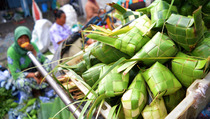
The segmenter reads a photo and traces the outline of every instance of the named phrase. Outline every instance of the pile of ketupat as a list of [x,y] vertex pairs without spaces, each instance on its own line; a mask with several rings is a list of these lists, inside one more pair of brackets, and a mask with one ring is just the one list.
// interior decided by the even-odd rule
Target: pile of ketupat
[[92,28],[98,32],[88,31],[87,37],[99,41],[83,55],[83,61],[74,66],[69,66],[68,68],[74,71],[83,78],[84,81],[96,92],[95,96],[95,100],[91,100],[92,104],[89,111],[85,116],[90,119],[93,116],[94,110],[102,102],[106,101],[112,106],[114,111],[110,111],[109,117],[116,118],[126,118],[126,119],[142,117],[146,119],[161,118],[166,117],[169,112],[172,111],[185,96],[186,89],[197,79],[202,79],[209,73],[210,39],[209,22],[210,24],[210,1],[204,0],[201,2],[198,0],[156,0],[147,7],[134,11],[126,9],[115,3],[110,3],[109,5],[117,10],[118,14],[122,15],[121,19],[123,24],[130,23],[130,24],[118,30],[111,30],[93,25]]

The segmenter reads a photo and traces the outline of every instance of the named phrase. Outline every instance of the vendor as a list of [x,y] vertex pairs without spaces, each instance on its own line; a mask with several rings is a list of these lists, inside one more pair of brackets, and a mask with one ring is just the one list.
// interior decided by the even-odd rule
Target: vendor
[[88,0],[85,6],[86,18],[86,22],[88,22],[92,17],[97,16],[98,16],[100,11],[99,12],[100,9],[98,3],[97,4],[96,0]]
[[30,58],[28,57],[27,52],[30,51],[31,51],[36,58],[37,58],[40,63],[44,64],[48,64],[49,65],[45,65],[45,68],[48,72],[50,69],[50,64],[49,66],[50,61],[45,57],[41,53],[36,45],[30,41],[31,39],[31,33],[29,29],[27,27],[23,26],[20,26],[16,28],[14,32],[14,43],[8,48],[7,53],[7,57],[8,67],[11,74],[13,78],[13,83],[17,89],[23,92],[27,95],[29,96],[31,95],[32,97],[32,91],[33,89],[37,90],[46,88],[49,85],[45,82],[42,82],[41,84],[42,78],[42,77],[40,73],[38,72]]
[[60,45],[63,41],[67,40],[67,38],[71,35],[71,31],[69,27],[65,24],[66,22],[66,17],[65,13],[61,10],[56,10],[54,11],[55,19],[55,23],[51,26],[50,31],[50,35],[51,41],[53,44],[55,52],[59,46],[59,43]]

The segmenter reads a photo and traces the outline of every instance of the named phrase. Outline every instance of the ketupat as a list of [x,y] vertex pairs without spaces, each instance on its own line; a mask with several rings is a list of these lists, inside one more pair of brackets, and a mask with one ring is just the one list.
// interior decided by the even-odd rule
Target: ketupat
[[118,37],[120,38],[115,38],[107,36],[103,36],[98,34],[92,33],[93,34],[88,34],[87,37],[104,43],[114,47],[119,50],[129,55],[129,56],[133,56],[136,52],[138,52],[141,47],[145,45],[144,44],[148,42],[150,39],[147,35],[143,36],[144,33],[140,31],[137,27],[133,27],[132,29],[125,34],[123,34],[123,36]]
[[93,86],[98,79],[99,79],[100,72],[101,68],[106,64],[100,63],[98,64],[97,64],[90,68],[82,74],[82,77],[86,83],[90,86]]
[[176,7],[174,6],[172,6],[171,10],[170,10],[168,15],[169,6],[170,6],[167,2],[160,0],[155,6],[151,8],[150,13],[151,11],[151,17],[152,23],[156,23],[155,28],[162,28],[163,25],[165,21],[170,15],[170,14],[175,13],[177,13],[178,12]]
[[122,57],[128,58],[130,57],[126,54],[111,46],[101,43],[100,44],[96,46],[91,50],[91,54],[94,56],[102,62],[106,64],[108,64],[112,63],[116,61]]
[[[179,52],[174,60],[172,60],[172,70],[173,74],[174,74],[183,86],[188,87],[197,79],[201,79],[202,78],[209,72],[208,68],[206,68],[209,67],[208,62],[209,62],[208,59],[201,60],[197,59],[196,59],[185,54],[181,52]],[[207,65],[207,67],[205,66]]]
[[[159,32],[158,31],[154,37],[142,47],[140,51],[135,54],[131,59],[139,59],[146,65],[151,65],[157,61],[161,63],[164,63],[169,60],[167,57],[171,57],[175,56],[178,50],[176,46],[172,40],[167,36]],[[125,74],[139,61],[130,61],[132,62],[128,62],[121,66],[118,70],[118,72],[120,72],[126,69],[128,69],[124,72]],[[166,59],[161,59],[161,57],[163,57]]]
[[123,103],[123,108],[125,116],[126,119],[128,119],[137,118],[141,113],[141,112],[145,106],[147,101],[147,92],[145,83],[143,78],[140,72],[139,72],[132,82],[128,89],[123,95],[121,99],[122,105]]
[[136,27],[145,34],[149,37],[151,38],[152,37],[152,33],[151,33],[150,29],[152,26],[151,20],[146,16],[148,15],[143,14],[145,15],[143,15],[136,19],[127,26],[124,27],[118,30],[113,30],[112,33],[108,34],[109,36],[113,36],[125,33],[132,29],[134,27]]
[[209,38],[205,38],[202,42],[200,42],[192,52],[192,55],[195,56],[204,58],[208,58],[210,55],[210,36]]
[[168,33],[169,37],[171,38],[182,47],[186,50],[188,51],[192,51],[195,47],[202,37],[204,33],[204,22],[202,21],[201,8],[200,6],[198,9],[194,11],[193,17],[187,17],[180,15],[172,14],[166,22],[166,26]]
[[163,98],[161,97],[160,99],[156,99],[152,104],[146,106],[142,112],[142,115],[144,119],[163,119],[167,116],[167,112],[164,102]]
[[184,99],[185,95],[185,91],[182,87],[181,89],[170,95],[165,96],[163,97],[168,114],[169,113]]
[[98,63],[100,63],[100,61],[92,55],[89,53],[86,54],[88,55],[83,55],[83,60],[77,64],[70,66],[65,66],[69,68],[70,68],[74,71],[79,75],[83,75],[81,74],[83,73],[92,66],[93,66]]
[[176,6],[172,6],[170,10],[171,11],[168,11],[170,7],[170,6],[166,1],[160,0],[155,0],[154,2],[147,7],[146,8],[138,9],[137,11],[146,13],[147,14],[151,14],[151,19],[152,23],[156,23],[155,24],[154,28],[162,28],[162,26],[163,26],[166,19],[169,19],[167,18],[171,15],[169,14],[176,13],[178,12]]
[[155,64],[148,69],[143,73],[142,73],[144,78],[148,85],[154,97],[159,98],[163,96],[172,94],[174,93],[182,87],[182,85],[180,83],[169,69],[163,65],[158,62],[155,63]]
[[141,16],[143,14],[140,12],[135,12],[128,9],[126,9],[120,5],[113,2],[114,3],[108,3],[108,5],[116,9],[122,16],[123,17],[122,24],[125,24]]
[[[129,74],[125,75],[122,74],[117,72],[117,67],[118,69],[120,65],[117,66],[113,69],[99,82],[98,89],[99,95],[105,94],[107,98],[108,97],[113,97],[118,95],[122,95],[124,92],[128,87],[129,78]],[[113,65],[106,65],[104,66],[103,66],[100,73],[100,77],[104,75],[103,74]]]

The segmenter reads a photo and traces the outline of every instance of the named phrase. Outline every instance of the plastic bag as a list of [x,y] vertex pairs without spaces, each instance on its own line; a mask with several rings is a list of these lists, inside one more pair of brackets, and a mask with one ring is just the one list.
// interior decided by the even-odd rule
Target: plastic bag
[[66,23],[71,29],[73,25],[76,24],[77,24],[77,15],[74,9],[71,5],[67,4],[63,6],[59,9],[63,10],[66,16]]
[[49,20],[45,19],[39,19],[41,20],[37,20],[35,24],[34,28],[32,32],[32,42],[36,43],[36,44],[41,52],[43,53],[47,51],[49,48],[51,44],[49,43],[51,43],[50,36],[50,30],[49,32],[51,25],[52,27],[52,23]]

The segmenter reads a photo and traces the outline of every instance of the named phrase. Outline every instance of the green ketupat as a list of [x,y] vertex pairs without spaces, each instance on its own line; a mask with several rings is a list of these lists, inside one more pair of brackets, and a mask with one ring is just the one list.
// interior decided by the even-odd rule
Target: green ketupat
[[124,53],[129,54],[127,55],[132,56],[137,52],[138,52],[140,48],[146,44],[150,39],[147,35],[143,36],[144,33],[137,28],[138,27],[133,27],[132,29],[125,34],[123,34],[118,38],[111,37],[107,36],[103,36],[98,34],[92,33],[88,35],[87,36],[87,37],[104,43],[114,47]]
[[126,119],[136,119],[141,113],[141,112],[145,106],[147,101],[147,92],[145,83],[143,78],[140,72],[139,72],[132,82],[128,89],[123,95],[121,99],[125,116]]
[[196,48],[192,51],[192,55],[195,56],[204,58],[208,58],[210,55],[210,38],[205,38],[203,41],[198,44],[198,46],[196,46]]
[[170,11],[168,16],[167,15],[169,8],[170,5],[166,2],[161,0],[155,5],[155,6],[151,8],[150,13],[151,11],[151,17],[152,23],[156,23],[155,28],[162,28],[162,27],[164,23],[167,18],[168,17],[171,15],[169,14],[176,13],[177,13],[177,8],[174,6],[171,7],[171,11]]
[[149,87],[154,97],[155,97],[159,98],[163,96],[172,94],[174,93],[182,87],[182,85],[180,83],[169,69],[163,65],[158,62],[156,62],[153,66],[146,70],[143,74],[143,76]]
[[169,113],[184,99],[185,95],[185,91],[182,87],[181,89],[172,94],[168,95],[163,97],[168,114]]
[[[176,46],[172,40],[167,36],[159,32],[158,31],[154,37],[142,47],[140,51],[135,54],[131,59],[139,59],[146,65],[151,65],[157,61],[161,63],[164,63],[170,59],[166,58],[167,57],[170,57],[175,56],[178,50]],[[131,61],[126,63],[118,69],[118,72],[120,72],[126,69],[128,69],[124,72],[125,74],[139,61]],[[165,58],[166,59],[161,59],[161,57],[166,57]]]
[[113,2],[114,3],[108,3],[108,5],[112,7],[118,11],[122,16],[123,20],[122,19],[122,24],[125,24],[141,16],[143,13],[139,12],[135,12],[128,9],[126,9],[120,5]]
[[200,60],[193,58],[181,52],[179,52],[174,60],[172,60],[172,71],[173,73],[178,79],[183,86],[188,87],[197,79],[201,79],[202,78],[208,73],[208,68],[206,67],[209,67],[208,63],[209,63],[208,59]]
[[112,63],[116,61],[122,57],[128,58],[130,57],[126,54],[111,46],[101,43],[100,44],[96,46],[91,50],[91,54],[94,56],[102,62],[106,64],[108,64]]
[[146,106],[142,112],[142,115],[144,119],[163,119],[167,116],[167,112],[164,102],[164,101],[162,97],[159,99],[157,99],[152,103],[151,104]]
[[138,29],[149,37],[151,38],[152,36],[151,30],[150,30],[152,26],[151,20],[148,18],[146,14],[143,15],[136,19],[127,26],[124,27],[118,30],[113,30],[112,33],[107,34],[110,36],[113,36],[125,33],[132,29],[133,27],[137,27]]
[[154,2],[147,7],[145,8],[139,9],[136,11],[143,12],[149,14],[151,14],[151,19],[152,23],[156,23],[155,24],[154,28],[162,28],[163,25],[166,19],[169,19],[167,18],[171,15],[170,14],[175,13],[177,13],[177,9],[176,6],[172,6],[169,12],[169,14],[168,13],[169,8],[170,6],[166,1],[160,0],[155,0]]
[[101,68],[106,64],[100,63],[98,64],[97,64],[90,68],[82,74],[82,77],[86,83],[90,86],[93,86],[98,79],[99,79],[100,72]]
[[198,9],[194,11],[193,16],[194,17],[188,17],[180,15],[172,14],[166,22],[166,26],[168,33],[169,37],[171,38],[182,47],[186,50],[188,51],[192,51],[195,47],[202,37],[204,33],[204,23],[202,19],[201,11],[201,7],[198,8]]
[[[98,89],[99,95],[105,94],[107,98],[108,97],[114,97],[118,95],[122,95],[124,92],[128,87],[129,78],[129,74],[125,75],[122,74],[117,72],[117,67],[118,69],[120,65],[117,66],[113,69],[99,82]],[[106,65],[104,66],[103,66],[100,73],[100,77],[104,75],[103,74],[113,65]]]

